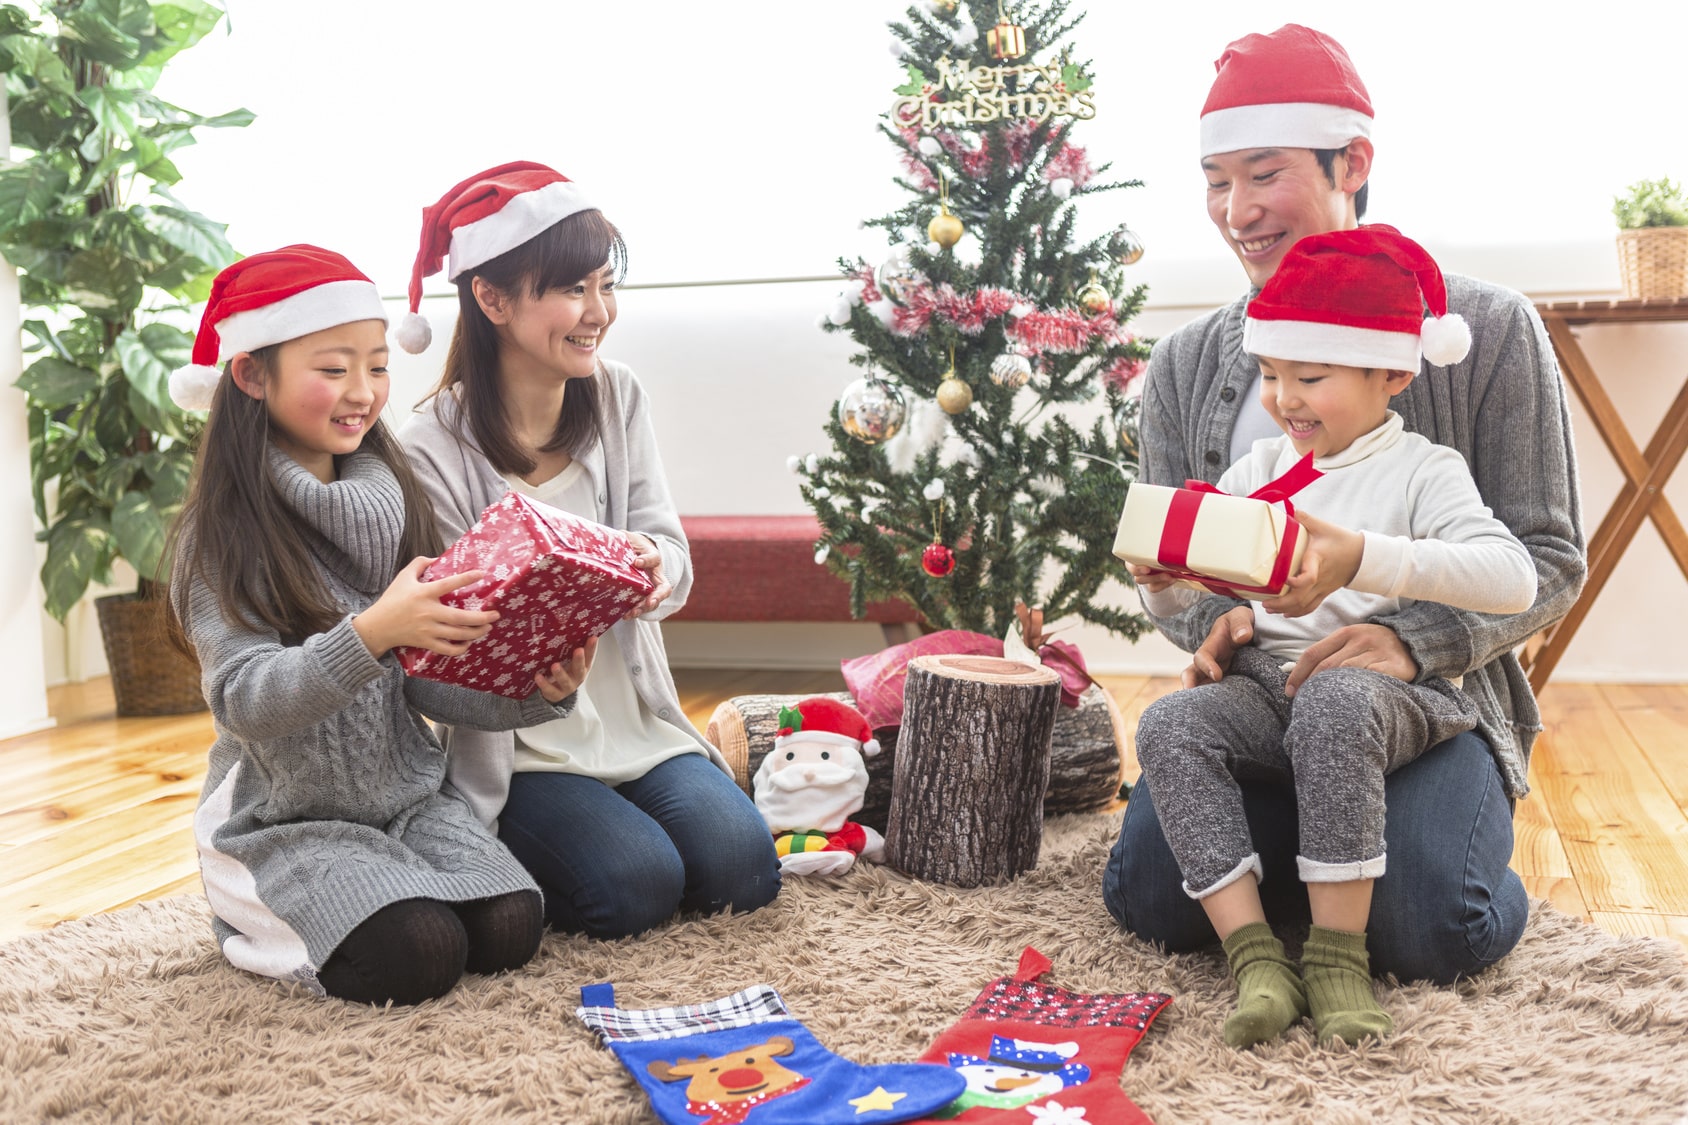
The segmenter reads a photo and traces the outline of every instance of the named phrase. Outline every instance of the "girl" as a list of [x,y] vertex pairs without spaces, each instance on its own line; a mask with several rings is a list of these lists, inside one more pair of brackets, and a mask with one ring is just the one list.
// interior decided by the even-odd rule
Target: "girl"
[[438,537],[431,512],[381,414],[388,397],[384,311],[374,285],[341,255],[297,244],[243,259],[216,277],[194,346],[194,366],[172,375],[172,396],[186,409],[209,409],[186,504],[175,525],[170,624],[177,643],[197,654],[217,736],[194,826],[203,878],[221,948],[235,966],[356,1002],[409,1004],[444,995],[465,972],[492,973],[526,964],[542,937],[540,898],[530,878],[444,781],[444,751],[411,707],[458,724],[508,728],[564,715],[586,668],[586,653],[536,676],[536,691],[521,703],[403,676],[391,649],[405,644],[456,655],[485,633],[497,614],[448,608],[439,599],[479,575],[426,583],[421,576]]
[[507,488],[632,534],[657,587],[638,613],[601,636],[593,673],[569,718],[523,727],[512,736],[450,731],[451,776],[538,882],[545,896],[546,922],[558,928],[608,939],[645,931],[680,911],[753,910],[774,899],[780,885],[772,834],[722,758],[691,724],[679,702],[656,619],[683,606],[692,578],[687,544],[665,480],[645,393],[628,367],[601,359],[602,343],[617,314],[615,290],[626,260],[618,230],[566,178],[544,165],[522,162],[499,166],[465,180],[424,211],[421,244],[409,288],[411,314],[398,336],[408,351],[425,349],[430,333],[417,312],[423,278],[450,261],[448,276],[458,287],[459,315],[440,382],[401,435],[447,535],[460,533]]

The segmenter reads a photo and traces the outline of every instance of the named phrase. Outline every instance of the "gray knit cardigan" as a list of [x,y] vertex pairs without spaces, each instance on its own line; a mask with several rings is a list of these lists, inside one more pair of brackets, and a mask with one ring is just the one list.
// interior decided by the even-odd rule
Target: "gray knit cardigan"
[[[1463,686],[1480,710],[1479,732],[1490,744],[1509,795],[1524,796],[1529,753],[1542,721],[1514,648],[1567,613],[1581,590],[1587,568],[1572,437],[1563,383],[1546,333],[1530,302],[1515,290],[1448,274],[1449,307],[1471,325],[1474,346],[1465,360],[1448,368],[1425,364],[1409,388],[1391,403],[1409,429],[1462,453],[1486,503],[1527,548],[1539,574],[1535,605],[1520,615],[1485,615],[1422,601],[1373,621],[1394,629],[1419,667],[1419,678],[1464,676]],[[1140,480],[1159,485],[1179,485],[1193,477],[1215,484],[1228,466],[1232,430],[1254,384],[1259,365],[1242,348],[1244,312],[1252,293],[1185,326],[1159,341],[1151,354],[1142,405]],[[1241,602],[1215,597],[1156,624],[1169,639],[1188,652],[1198,648],[1219,615]]]
[[[604,360],[595,376],[598,403],[597,442],[579,460],[591,481],[608,526],[649,536],[662,555],[662,574],[673,586],[671,594],[654,612],[612,626],[640,700],[653,714],[685,733],[723,772],[733,772],[723,756],[694,728],[679,700],[658,622],[684,606],[693,582],[689,548],[667,484],[646,394],[628,366]],[[455,395],[446,391],[421,404],[399,433],[448,543],[464,532],[509,487],[478,447],[465,422],[459,434],[460,411]],[[450,756],[450,780],[468,799],[485,824],[493,826],[504,804],[515,759],[513,734],[450,729],[444,733]]]

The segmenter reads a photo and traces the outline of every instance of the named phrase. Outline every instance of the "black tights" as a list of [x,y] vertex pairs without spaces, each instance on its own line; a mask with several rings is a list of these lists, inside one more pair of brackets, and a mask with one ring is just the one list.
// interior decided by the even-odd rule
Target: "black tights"
[[359,1003],[408,1005],[445,995],[465,973],[488,974],[514,969],[528,962],[537,950],[544,931],[541,896],[531,891],[519,891],[465,903],[449,903],[428,899],[402,900],[377,911],[350,932],[319,972],[318,979],[329,995]]

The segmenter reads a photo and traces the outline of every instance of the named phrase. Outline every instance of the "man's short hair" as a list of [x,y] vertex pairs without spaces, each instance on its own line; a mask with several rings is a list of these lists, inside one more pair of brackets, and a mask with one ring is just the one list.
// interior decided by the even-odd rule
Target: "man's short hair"
[[[1337,157],[1345,152],[1346,148],[1312,149],[1320,165],[1333,187],[1337,186],[1337,181],[1334,168],[1334,162]],[[1357,221],[1363,221],[1369,196],[1369,180],[1354,194],[1354,199]]]

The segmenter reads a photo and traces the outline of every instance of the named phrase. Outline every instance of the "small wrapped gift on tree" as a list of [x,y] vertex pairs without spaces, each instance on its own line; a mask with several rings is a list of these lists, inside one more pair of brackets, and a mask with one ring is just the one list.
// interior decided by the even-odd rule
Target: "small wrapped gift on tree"
[[485,636],[454,658],[407,646],[396,651],[407,674],[519,699],[534,691],[534,672],[568,656],[632,612],[655,588],[649,574],[633,565],[639,553],[627,533],[557,510],[511,490],[481,513],[479,520],[424,571],[424,578],[431,581],[474,570],[484,571],[483,579],[445,595],[443,603],[462,608],[497,611],[502,615]]
[[1313,468],[1311,453],[1287,473],[1246,497],[1229,495],[1204,482],[1191,479],[1183,489],[1137,483],[1131,486],[1118,525],[1112,553],[1127,563],[1151,567],[1179,577],[1179,584],[1223,595],[1253,599],[1270,598],[1282,592],[1288,579],[1298,571],[1307,541],[1289,497],[1322,474]]

